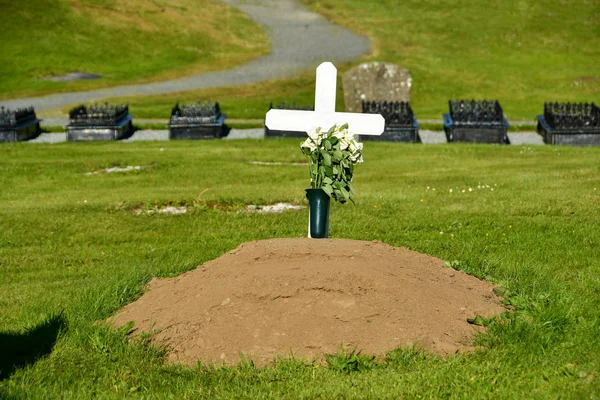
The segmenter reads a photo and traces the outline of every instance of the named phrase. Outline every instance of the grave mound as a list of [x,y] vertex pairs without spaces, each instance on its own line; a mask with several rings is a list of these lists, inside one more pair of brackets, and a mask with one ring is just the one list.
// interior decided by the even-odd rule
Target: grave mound
[[168,361],[192,365],[201,362],[233,365],[240,361],[240,353],[250,357],[258,367],[270,364],[278,358],[292,356],[310,361],[335,352],[343,345],[346,349],[381,356],[396,348],[416,345],[441,355],[472,350],[472,338],[480,328],[467,322],[467,318],[499,314],[503,310],[491,284],[445,266],[444,261],[427,255],[381,243],[341,239],[312,239],[299,238],[266,240],[244,243],[234,250],[193,270],[174,278],[154,279],[149,283],[146,293],[108,320],[118,327],[134,321],[133,333],[154,332],[153,341],[168,348]]

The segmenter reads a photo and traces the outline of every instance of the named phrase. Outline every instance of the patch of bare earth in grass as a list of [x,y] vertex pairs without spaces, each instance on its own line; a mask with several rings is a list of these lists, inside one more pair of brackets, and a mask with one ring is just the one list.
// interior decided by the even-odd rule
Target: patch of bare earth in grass
[[167,347],[170,361],[193,365],[197,362],[235,364],[240,361],[240,353],[248,356],[258,365],[270,364],[280,357],[292,356],[312,360],[336,352],[340,345],[381,356],[399,347],[417,345],[442,355],[472,350],[472,338],[481,329],[469,323],[467,319],[500,314],[503,310],[491,284],[445,266],[442,260],[423,254],[377,242],[337,239],[271,239],[243,244],[233,251],[175,278],[153,280],[141,298],[123,308],[111,321],[119,326],[134,321],[136,332],[154,332],[153,340]]

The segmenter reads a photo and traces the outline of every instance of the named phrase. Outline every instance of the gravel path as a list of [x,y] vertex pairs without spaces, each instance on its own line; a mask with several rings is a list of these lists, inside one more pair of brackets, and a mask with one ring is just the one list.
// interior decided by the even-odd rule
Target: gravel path
[[[544,145],[542,137],[535,132],[508,132],[507,135],[511,145]],[[444,144],[448,142],[444,132],[439,131],[419,130],[419,135],[423,144]]]
[[[124,142],[149,141],[169,141],[169,135],[168,130],[141,130],[136,132],[129,138],[121,141]],[[511,145],[545,145],[541,136],[534,132],[512,132],[508,134]],[[259,128],[255,129],[232,129],[227,137],[222,140],[253,139],[264,139],[264,128]],[[427,145],[448,143],[444,132],[424,130],[420,130],[419,134],[423,144]],[[43,133],[38,138],[25,142],[28,143],[59,143],[66,142],[66,134],[62,133]]]
[[242,10],[263,27],[271,41],[272,53],[230,70],[206,73],[163,82],[115,87],[90,91],[57,94],[41,97],[3,101],[2,105],[11,109],[33,105],[37,112],[76,103],[93,101],[105,98],[138,95],[150,95],[198,89],[249,84],[277,78],[291,77],[316,66],[324,60],[340,63],[351,61],[370,51],[370,41],[365,37],[357,35],[343,28],[331,24],[322,16],[309,11],[295,0],[219,0]]
[[[121,141],[125,143],[143,141],[169,141],[169,130],[141,130],[136,132],[129,138]],[[258,129],[232,129],[227,137],[223,138],[223,140],[251,139],[264,139],[264,128]],[[67,142],[66,133],[43,133],[38,137],[23,143],[48,143],[53,144]]]

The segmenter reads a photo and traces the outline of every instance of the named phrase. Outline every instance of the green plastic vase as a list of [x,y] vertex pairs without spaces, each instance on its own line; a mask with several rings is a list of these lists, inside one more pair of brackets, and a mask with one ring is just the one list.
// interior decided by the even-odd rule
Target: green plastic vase
[[321,189],[306,189],[306,196],[309,202],[309,230],[311,238],[328,238],[329,222],[330,199],[326,192]]

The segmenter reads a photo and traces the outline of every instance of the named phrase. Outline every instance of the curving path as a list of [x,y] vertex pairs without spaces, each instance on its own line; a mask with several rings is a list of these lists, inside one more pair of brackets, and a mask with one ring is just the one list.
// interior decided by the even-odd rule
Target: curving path
[[174,80],[144,84],[121,86],[82,92],[63,93],[34,98],[26,98],[2,101],[2,105],[9,108],[25,107],[33,105],[36,111],[40,111],[75,103],[92,101],[112,97],[161,94],[198,89],[240,85],[260,82],[271,79],[291,77],[310,68],[314,68],[323,61],[348,62],[370,51],[370,43],[368,38],[357,35],[343,28],[331,24],[322,16],[311,12],[294,0],[219,0],[243,11],[264,28],[271,41],[271,54],[257,59],[232,69],[189,76]]

